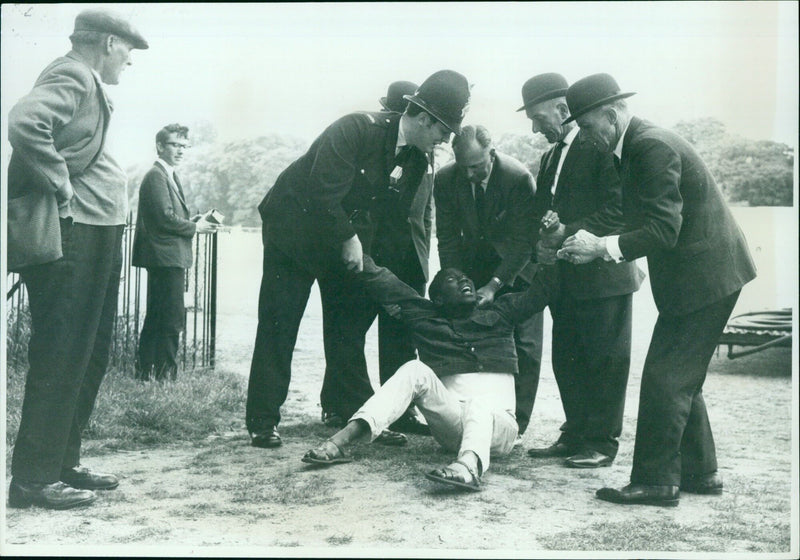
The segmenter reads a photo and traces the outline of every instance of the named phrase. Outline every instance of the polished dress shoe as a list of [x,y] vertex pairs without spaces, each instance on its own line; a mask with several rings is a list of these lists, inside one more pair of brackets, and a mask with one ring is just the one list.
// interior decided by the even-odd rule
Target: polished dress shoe
[[262,448],[273,448],[278,447],[283,443],[277,430],[276,426],[268,426],[264,428],[256,430],[250,432],[251,444],[252,446]]
[[723,481],[716,471],[715,472],[699,475],[687,475],[683,476],[680,485],[680,490],[690,493],[712,495],[719,495],[723,493]]
[[606,488],[602,488],[596,492],[596,497],[602,500],[619,504],[630,505],[638,504],[643,505],[652,505],[672,507],[677,506],[679,502],[680,492],[678,486],[670,485],[644,485],[632,483],[620,489]]
[[572,445],[561,442],[557,442],[554,444],[545,448],[533,448],[528,450],[527,452],[530,457],[539,458],[566,457],[572,456],[579,452],[579,449]]
[[13,478],[9,486],[8,506],[14,508],[25,508],[34,505],[50,509],[63,510],[88,505],[95,501],[96,495],[91,490],[79,489],[74,488],[60,481],[51,484],[19,481]]
[[584,468],[584,469],[608,466],[613,462],[613,458],[597,451],[591,450],[587,450],[571,456],[565,460],[565,466],[572,468]]
[[97,473],[92,471],[85,467],[76,466],[68,469],[62,469],[60,476],[61,481],[74,488],[90,490],[109,490],[117,488],[119,484],[118,478],[112,474]]

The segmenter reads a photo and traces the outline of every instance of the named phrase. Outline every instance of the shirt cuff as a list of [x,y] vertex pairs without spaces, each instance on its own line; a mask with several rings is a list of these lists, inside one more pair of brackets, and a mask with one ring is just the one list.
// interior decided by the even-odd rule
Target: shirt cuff
[[624,256],[623,256],[619,247],[619,235],[606,236],[606,251],[608,254],[608,256],[604,256],[604,259],[612,261],[618,263],[624,262],[625,260]]

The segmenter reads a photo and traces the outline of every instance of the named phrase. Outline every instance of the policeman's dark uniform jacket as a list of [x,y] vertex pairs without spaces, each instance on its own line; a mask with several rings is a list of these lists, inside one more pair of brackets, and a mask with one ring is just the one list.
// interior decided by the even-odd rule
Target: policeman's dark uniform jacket
[[[429,275],[428,262],[432,225],[433,203],[433,154],[428,154],[429,164],[419,183],[406,219],[403,214],[389,211],[386,215],[385,227],[376,235],[376,243],[372,255],[376,262],[392,271],[398,278],[424,296]],[[382,385],[403,364],[416,358],[416,350],[411,334],[404,325],[379,308],[378,316],[379,379]],[[386,96],[378,100],[386,113],[403,113],[409,101],[403,95],[413,95],[419,86],[411,81],[396,81],[389,85]],[[334,376],[343,370],[339,368],[327,368],[323,389],[326,401],[333,401],[338,391]],[[374,313],[373,306],[364,306],[365,316],[362,324],[366,324],[370,315]],[[329,327],[325,332],[325,340],[332,340]],[[344,418],[349,417],[349,411],[339,414]],[[343,356],[345,367],[349,360],[347,356]],[[361,343],[358,350],[363,354],[363,343]],[[425,230],[419,229],[420,222]],[[423,245],[417,240],[425,240]]]
[[[653,296],[659,313],[643,368],[631,482],[639,485],[677,488],[697,477],[709,475],[717,471],[716,452],[702,390],[709,362],[743,286],[756,276],[755,268],[745,240],[709,170],[691,145],[678,135],[633,116],[622,137],[619,167],[625,228],[616,240],[621,255],[613,255],[611,239],[606,246],[612,257],[629,261],[646,256]],[[606,74],[596,74],[575,82],[569,89],[566,97],[573,119],[601,105],[634,94],[621,92],[613,78]],[[610,502],[627,498],[614,494]]]
[[[513,157],[494,151],[494,160],[485,193],[486,203],[485,216],[479,216],[471,182],[455,162],[442,167],[436,175],[434,189],[439,257],[442,268],[456,268],[463,271],[478,286],[483,286],[494,276],[505,286],[496,295],[524,291],[528,287],[535,272],[535,265],[531,263],[530,231],[536,227],[534,212],[534,181],[527,169]],[[519,371],[515,381],[517,405],[516,415],[521,435],[529,423],[537,389],[541,363],[543,319],[542,313],[537,313],[517,325],[515,332],[516,353],[519,361]]]
[[[375,308],[363,291],[354,287],[352,278],[347,276],[341,258],[341,243],[357,234],[365,252],[372,250],[378,220],[389,215],[398,215],[397,222],[387,223],[384,228],[410,228],[410,236],[380,244],[380,252],[388,261],[412,243],[422,276],[426,277],[430,226],[425,223],[424,212],[414,212],[416,188],[428,166],[425,154],[410,146],[397,159],[395,151],[401,114],[354,113],[342,117],[331,125],[316,139],[307,152],[284,171],[258,207],[263,221],[264,269],[259,304],[259,324],[249,383],[247,405],[247,423],[250,430],[277,424],[288,391],[292,354],[300,321],[314,280],[318,281],[327,325],[326,358],[329,367],[339,368],[340,373],[327,379],[336,381],[336,395],[322,394],[322,405],[340,410],[347,417],[372,395],[363,354],[363,339],[366,329],[351,318],[362,316],[364,308]],[[390,173],[398,164],[404,171],[398,181],[390,180]],[[338,344],[346,346],[344,353],[331,354]],[[331,322],[339,330],[331,332]]]
[[[576,265],[563,260],[558,261],[562,289],[559,298],[549,304],[553,321],[552,348],[552,364],[566,418],[559,441],[577,451],[590,449],[614,459],[618,449],[618,438],[621,433],[627,383],[630,365],[630,347],[632,324],[632,293],[639,289],[643,275],[633,262],[619,265],[597,259],[585,265]],[[611,155],[600,153],[578,134],[573,140],[564,158],[554,196],[552,190],[557,162],[557,144],[542,156],[537,180],[538,188],[535,200],[537,223],[548,210],[556,211],[569,236],[581,228],[602,235],[619,231],[622,222],[621,207],[621,186]],[[533,240],[538,242],[538,229]]]

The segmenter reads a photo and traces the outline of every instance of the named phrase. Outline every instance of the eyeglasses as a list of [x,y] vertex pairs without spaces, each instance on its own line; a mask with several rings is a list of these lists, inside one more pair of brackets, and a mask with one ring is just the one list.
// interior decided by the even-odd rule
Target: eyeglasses
[[187,144],[176,142],[165,142],[165,145],[167,145],[177,149],[178,148],[187,149],[191,147],[189,144]]

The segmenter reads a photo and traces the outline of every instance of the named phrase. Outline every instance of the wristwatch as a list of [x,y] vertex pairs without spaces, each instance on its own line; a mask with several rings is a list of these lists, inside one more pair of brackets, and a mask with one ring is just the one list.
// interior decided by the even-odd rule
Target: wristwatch
[[496,290],[500,290],[504,285],[504,284],[500,279],[496,277],[491,277],[490,282],[494,283],[496,287]]

